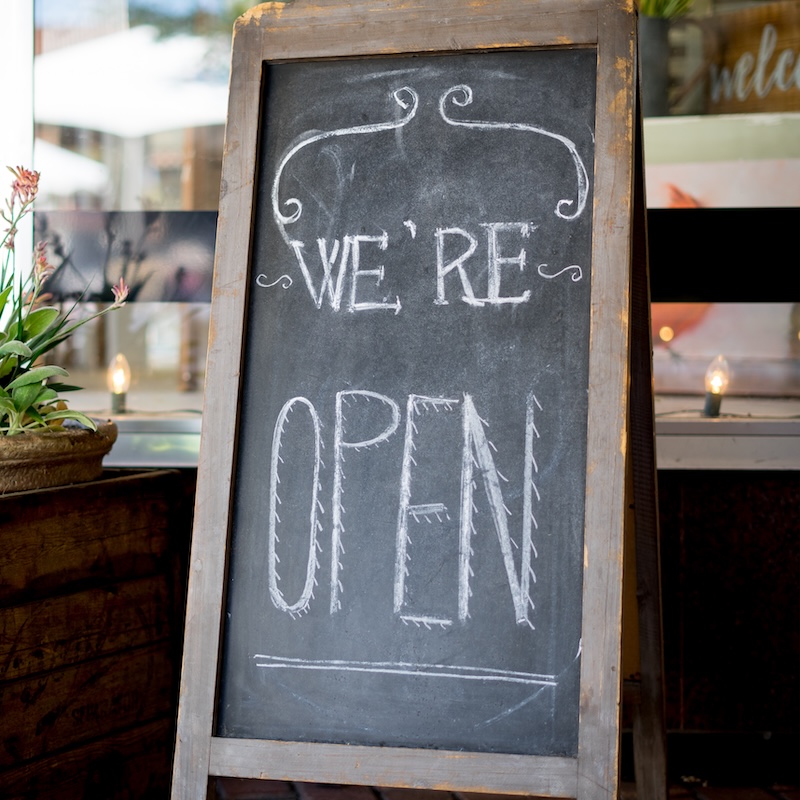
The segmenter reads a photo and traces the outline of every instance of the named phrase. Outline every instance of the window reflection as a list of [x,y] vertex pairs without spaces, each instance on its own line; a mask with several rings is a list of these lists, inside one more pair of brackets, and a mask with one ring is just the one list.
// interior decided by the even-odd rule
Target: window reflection
[[795,112],[799,110],[797,61],[800,56],[800,4],[792,0],[761,2],[734,0],[644,0],[640,5],[640,45],[646,112],[648,116]]
[[87,388],[74,396],[73,405],[101,412],[106,404],[105,371],[110,359],[121,351],[131,364],[132,382],[128,403],[129,410],[200,409],[225,117],[232,23],[248,4],[217,0],[80,0],[66,5],[59,0],[35,0],[36,52],[34,69],[35,167],[42,175],[36,217],[37,237],[49,240],[51,261],[60,266],[50,285],[57,302],[71,303],[88,286],[80,300],[84,311],[109,300],[106,289],[123,274],[132,288],[132,302],[118,315],[83,329],[65,345],[71,352],[54,354],[68,365],[74,382]]
[[700,394],[703,390],[704,375],[710,360],[723,353],[730,364],[732,378],[727,394],[753,396],[800,396],[800,303],[654,303],[652,309],[652,336],[654,347],[655,388],[658,393],[687,394]]
[[[656,109],[644,122],[647,204],[650,209],[678,209],[697,218],[694,232],[701,231],[704,209],[796,209],[800,203],[800,1],[746,2],[739,0],[689,0],[677,15],[639,26],[645,110]],[[682,294],[711,302],[654,303],[652,309],[655,387],[658,393],[702,394],[704,373],[710,359],[723,352],[729,360],[733,375],[729,393],[743,395],[800,396],[800,305],[790,292],[773,292],[782,302],[712,302],[730,294],[731,282],[741,281],[741,301],[747,301],[748,281],[769,281],[768,265],[721,257],[695,258],[696,252],[714,250],[689,237],[677,218],[671,232],[680,243],[687,262],[695,263],[696,285],[689,276]],[[752,223],[744,228],[730,225],[716,249],[728,253],[731,241],[756,240],[765,234]],[[710,285],[709,275],[722,286],[717,298],[699,289]],[[654,64],[653,52],[665,43],[663,60]],[[655,1],[641,4],[642,10],[659,6]],[[705,231],[711,242],[720,230]],[[786,253],[786,263],[792,263],[793,255]]]
[[[217,208],[226,107],[232,21],[252,3],[213,0],[36,0],[35,123],[34,167],[42,173],[36,225],[54,231],[81,279],[92,280],[88,304],[107,301],[100,288],[137,256],[119,249],[135,236],[108,235],[110,218],[128,230],[143,226],[143,214],[160,213],[172,229],[197,230],[197,238],[171,250],[148,243],[141,266],[148,292],[97,326],[82,329],[64,363],[72,364],[75,381],[92,391],[75,395],[73,403],[103,409],[106,364],[123,350],[134,372],[129,407],[136,409],[138,391],[147,409],[200,408],[208,317],[208,225]],[[645,120],[646,187],[649,208],[800,207],[800,1],[761,3],[692,0],[686,13],[658,26],[667,37],[666,112]],[[724,349],[739,380],[732,392],[798,394],[799,306],[789,297],[781,304],[725,303],[653,304],[656,390],[702,393],[702,373],[709,358]],[[203,252],[200,271],[186,262],[189,251]],[[59,288],[66,303],[74,290],[74,282]],[[641,31],[640,51],[652,47]],[[85,237],[87,229],[96,232],[90,244]]]

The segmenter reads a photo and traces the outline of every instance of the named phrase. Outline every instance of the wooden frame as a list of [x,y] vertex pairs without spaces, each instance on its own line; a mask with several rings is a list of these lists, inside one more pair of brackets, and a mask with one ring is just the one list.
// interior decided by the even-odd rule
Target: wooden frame
[[[194,800],[205,796],[209,776],[218,775],[571,797],[585,799],[615,797],[618,779],[623,531],[625,518],[630,356],[630,279],[634,173],[635,13],[631,3],[584,0],[567,4],[550,0],[502,0],[466,5],[460,0],[417,0],[413,5],[397,0],[322,0],[313,5],[299,0],[294,4],[268,3],[252,9],[236,22],[222,181],[203,432],[201,446],[172,798]],[[293,60],[479,50],[596,47],[597,62],[588,433],[585,495],[583,613],[578,758],[529,756],[219,738],[213,735],[227,556],[236,459],[237,425],[253,220],[263,63]]]

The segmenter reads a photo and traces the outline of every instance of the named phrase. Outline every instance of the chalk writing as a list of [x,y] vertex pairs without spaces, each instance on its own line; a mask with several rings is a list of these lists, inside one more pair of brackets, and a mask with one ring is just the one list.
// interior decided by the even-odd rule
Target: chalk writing
[[561,209],[566,206],[571,206],[576,202],[571,199],[560,199],[554,213],[559,217],[566,220],[573,220],[580,216],[584,210],[588,194],[589,183],[587,170],[578,152],[574,142],[564,136],[533,125],[522,123],[470,120],[460,120],[449,116],[446,108],[448,101],[459,107],[465,107],[473,103],[473,92],[471,87],[462,84],[451,88],[441,96],[439,103],[439,109],[442,118],[447,124],[480,130],[495,131],[504,130],[526,132],[550,138],[562,144],[568,150],[576,170],[577,182],[577,204],[571,214],[565,214]]
[[[486,229],[488,248],[488,262],[487,267],[488,284],[486,297],[476,297],[464,266],[465,261],[470,258],[477,248],[477,239],[461,228],[436,229],[437,249],[437,293],[435,303],[439,305],[445,305],[449,302],[445,297],[445,277],[455,269],[460,279],[464,294],[461,300],[472,306],[525,303],[530,299],[531,291],[526,289],[521,296],[501,296],[501,270],[504,264],[517,264],[520,272],[524,271],[526,260],[526,252],[523,247],[516,256],[509,257],[501,256],[498,236],[500,232],[519,230],[520,236],[527,239],[535,227],[525,223],[504,223],[485,223],[481,226]],[[468,241],[467,249],[454,260],[444,264],[444,237],[454,235],[461,236]]]
[[[392,399],[371,391],[356,390],[337,393],[335,411],[334,454],[334,475],[332,509],[333,522],[332,527],[331,595],[330,606],[331,614],[341,608],[339,597],[342,586],[339,576],[342,567],[341,556],[344,552],[342,544],[344,506],[343,505],[344,453],[346,449],[358,450],[374,447],[387,440],[397,430],[400,420],[399,406]],[[384,405],[390,414],[392,420],[381,431],[369,438],[351,442],[345,441],[344,432],[346,421],[344,410],[349,403],[362,397],[365,401],[375,400]]]
[[[465,393],[462,398],[409,395],[406,404],[403,452],[399,472],[399,505],[397,519],[393,597],[394,612],[402,621],[417,625],[447,627],[455,621],[451,615],[406,613],[406,581],[411,566],[409,524],[450,518],[450,511],[443,502],[414,503],[412,487],[420,419],[426,414],[460,413],[462,437],[460,479],[461,506],[459,510],[456,619],[463,624],[469,617],[473,550],[476,474],[481,475],[510,590],[515,622],[533,627],[531,585],[537,580],[531,562],[537,555],[532,533],[538,526],[533,508],[540,498],[535,479],[538,468],[534,453],[534,441],[540,437],[533,415],[542,408],[534,394],[529,392],[525,405],[525,445],[523,485],[523,512],[520,526],[521,546],[511,536],[501,483],[509,481],[498,469],[491,451],[495,448],[486,433],[486,421],[480,417],[472,397]],[[270,511],[268,533],[268,568],[270,596],[275,607],[293,616],[306,613],[314,596],[319,559],[318,533],[324,530],[317,513],[325,511],[319,496],[322,440],[319,415],[313,403],[304,397],[294,397],[285,403],[274,426],[270,472]],[[391,398],[370,390],[346,390],[335,395],[334,464],[332,498],[330,614],[341,610],[345,525],[345,452],[379,447],[397,433],[401,420],[400,406]],[[310,466],[309,527],[304,585],[298,599],[291,604],[279,587],[278,533],[283,436],[291,418],[292,425],[310,425],[313,432],[313,452]],[[372,428],[367,435],[347,436],[347,426],[363,431],[366,425]],[[520,566],[517,572],[513,550],[520,549]],[[307,412],[297,421],[290,417],[297,409]],[[368,404],[373,408],[366,413],[357,412]],[[350,408],[357,422],[347,419]]]
[[[402,615],[405,596],[405,580],[409,573],[409,564],[410,558],[408,550],[409,540],[408,529],[409,515],[413,516],[415,520],[426,519],[431,515],[443,515],[449,519],[448,509],[441,503],[411,504],[411,484],[412,468],[414,464],[415,436],[417,432],[416,418],[421,411],[431,411],[438,413],[443,410],[450,411],[460,402],[456,399],[427,397],[410,394],[407,401],[406,421],[400,481],[400,499],[397,530],[394,589],[394,611],[405,621],[413,621],[419,624],[424,619],[428,624],[449,625],[452,620],[447,617],[433,616],[422,618]],[[462,591],[459,585],[459,600]]]
[[466,752],[576,756],[580,702],[580,639],[582,623],[589,358],[593,316],[594,181],[597,66],[595,47],[512,51],[268,63],[262,95],[251,235],[243,346],[224,625],[224,682],[217,706],[218,735],[266,740],[440,749]]
[[[289,236],[287,228],[301,220],[304,205],[297,196],[280,201],[281,186],[287,167],[300,151],[314,144],[340,137],[371,136],[389,131],[397,132],[415,119],[421,98],[415,89],[405,86],[392,92],[392,98],[403,113],[395,120],[340,128],[322,132],[307,132],[281,156],[273,179],[271,197],[273,216],[282,238],[294,256],[315,307],[320,310],[326,301],[331,310],[351,312],[386,310],[398,315],[402,308],[400,296],[385,296],[380,288],[386,277],[384,263],[367,268],[361,265],[363,247],[368,246],[386,252],[390,245],[388,231],[373,235],[349,233],[339,237],[317,237],[315,247],[308,247],[305,240]],[[437,227],[433,233],[432,255],[436,264],[435,305],[447,305],[445,278],[452,273],[460,280],[463,303],[476,307],[526,303],[530,301],[533,290],[527,289],[519,294],[503,294],[502,287],[503,268],[515,265],[523,273],[529,256],[524,246],[513,256],[501,251],[501,233],[507,245],[509,233],[527,241],[537,226],[527,221],[496,221],[477,223],[484,228],[486,241],[487,285],[483,295],[476,291],[470,278],[467,264],[478,249],[478,239],[463,223]],[[460,119],[449,113],[448,107],[464,108],[473,103],[473,89],[465,83],[451,87],[440,96],[438,103],[439,117],[448,126],[486,132],[518,132],[541,136],[561,144],[568,152],[575,169],[576,197],[559,199],[555,209],[556,216],[567,221],[577,219],[585,209],[589,188],[587,170],[574,142],[565,136],[528,123]],[[554,279],[567,272],[573,282],[581,280],[584,273],[579,265],[552,268],[541,263],[536,271],[541,278]],[[262,273],[255,280],[260,288],[289,287],[283,277],[270,281]],[[449,261],[445,255],[446,244],[462,239],[464,249]],[[418,225],[413,219],[405,219],[401,223],[413,241],[418,237]],[[366,278],[376,287],[367,291],[363,287]],[[403,246],[398,236],[391,247]],[[349,280],[349,293],[344,289]]]
[[[317,534],[322,527],[318,520],[318,510],[321,506],[318,496],[320,487],[319,478],[321,463],[320,453],[321,441],[320,421],[316,410],[311,402],[301,397],[296,397],[284,403],[275,426],[272,443],[270,501],[268,535],[268,576],[270,596],[276,607],[293,615],[307,612],[316,582],[315,573],[319,565],[317,554],[318,549]],[[281,446],[284,429],[290,413],[294,411],[296,406],[306,407],[313,427],[314,437],[313,477],[311,485],[309,541],[305,584],[298,600],[290,605],[286,600],[278,585],[280,578],[277,567],[280,561],[277,552],[278,537],[277,532],[277,525],[280,521],[278,510],[280,499],[278,492],[280,481],[279,464],[283,463],[281,452]]]
[[395,674],[432,677],[455,678],[463,680],[484,681],[551,686],[557,686],[556,676],[518,671],[487,668],[462,665],[446,665],[404,662],[379,662],[332,660],[314,660],[295,658],[286,658],[263,654],[255,654],[254,659],[258,662],[255,666],[266,669],[292,669],[330,671],[344,671]]
[[388,236],[385,232],[379,236],[357,235],[344,237],[338,271],[334,284],[333,266],[340,248],[339,240],[334,241],[329,254],[327,240],[323,238],[316,240],[323,269],[323,278],[318,290],[315,288],[313,278],[303,256],[304,243],[297,241],[291,243],[308,289],[317,308],[321,308],[326,293],[331,307],[335,312],[341,308],[343,281],[349,264],[352,268],[348,311],[352,312],[361,310],[390,309],[396,314],[400,312],[401,306],[399,297],[392,301],[358,300],[358,280],[366,276],[375,276],[377,286],[384,280],[384,266],[380,265],[371,269],[361,269],[361,244],[366,243],[376,244],[380,250],[386,250],[388,245]]
[[381,250],[386,250],[388,245],[388,237],[385,231],[381,236],[374,236],[360,235],[346,238],[352,241],[352,277],[349,310],[354,311],[386,308],[393,310],[395,314],[399,313],[401,308],[399,297],[393,302],[360,300],[356,300],[358,279],[364,276],[376,276],[376,285],[380,285],[384,277],[384,265],[371,269],[360,269],[360,244],[372,242],[377,244]]
[[565,273],[569,273],[570,279],[574,282],[580,281],[583,276],[582,268],[578,265],[571,265],[563,268],[553,273],[548,273],[544,270],[548,269],[548,264],[541,264],[537,267],[537,271],[540,276],[547,279],[553,279]]
[[256,283],[259,287],[266,288],[271,288],[277,285],[284,289],[287,289],[292,286],[293,280],[290,275],[285,274],[270,282],[266,275],[262,273],[256,277]]
[[403,87],[392,92],[393,99],[406,113],[397,120],[350,127],[317,133],[308,133],[284,154],[278,165],[272,185],[272,203],[273,213],[285,242],[291,246],[291,241],[285,229],[286,225],[296,222],[301,217],[303,208],[301,200],[295,198],[288,198],[283,205],[295,209],[289,214],[283,214],[280,209],[280,185],[284,169],[292,158],[302,149],[314,143],[337,137],[370,134],[398,129],[408,124],[415,116],[419,100],[417,93],[411,87]]
[[[457,276],[463,293],[460,299],[468,305],[475,307],[527,303],[533,294],[529,288],[518,295],[505,295],[502,289],[503,268],[515,264],[521,274],[527,265],[527,250],[523,246],[513,255],[504,255],[501,234],[506,242],[516,236],[521,240],[529,240],[537,226],[527,222],[480,223],[485,232],[486,248],[486,294],[480,297],[476,292],[466,266],[478,248],[479,239],[463,227],[439,227],[434,232],[436,268],[435,305],[448,305],[446,279],[453,273]],[[377,288],[385,279],[385,266],[380,265],[367,269],[361,266],[362,245],[369,245],[385,252],[389,246],[388,232],[377,235],[347,235],[330,243],[326,238],[318,238],[316,244],[323,275],[317,286],[306,259],[304,242],[294,240],[291,245],[310,295],[316,308],[321,309],[326,299],[333,312],[342,310],[346,281],[349,274],[350,287],[344,307],[350,312],[387,309],[398,315],[403,307],[400,298],[363,299],[359,281],[371,276]],[[552,269],[546,263],[537,266],[537,275],[550,281],[567,272],[572,282],[583,280],[583,270],[578,264]],[[292,282],[288,275],[269,283],[263,274],[256,277],[257,286],[268,289],[283,279],[288,279],[287,289]],[[448,260],[446,251],[453,241],[463,243],[463,250]],[[417,230],[412,220],[403,222],[415,239]]]

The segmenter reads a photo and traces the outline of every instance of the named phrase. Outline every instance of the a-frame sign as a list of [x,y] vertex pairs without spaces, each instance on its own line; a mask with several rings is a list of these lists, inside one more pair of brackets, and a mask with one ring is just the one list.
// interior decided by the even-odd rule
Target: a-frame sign
[[210,775],[592,798],[614,797],[618,781],[623,539],[630,440],[631,306],[635,190],[643,181],[636,145],[636,15],[631,3],[598,1],[301,0],[257,6],[235,24],[204,412],[172,797],[183,800],[205,798]]

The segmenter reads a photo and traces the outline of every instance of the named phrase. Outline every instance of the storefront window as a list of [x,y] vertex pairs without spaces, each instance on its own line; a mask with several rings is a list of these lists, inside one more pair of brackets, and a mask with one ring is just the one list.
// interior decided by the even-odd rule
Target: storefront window
[[[678,9],[678,15],[640,20],[643,86],[647,201],[649,209],[674,209],[703,220],[707,209],[800,209],[800,2],[721,2],[709,0],[665,3],[643,2],[642,9]],[[769,281],[767,265],[709,258],[694,266],[699,282],[708,284],[703,272],[715,274],[727,297],[730,282],[739,281],[743,288],[741,302],[716,302],[721,298],[708,294],[701,302],[653,303],[654,367],[657,393],[703,394],[703,376],[710,360],[722,352],[733,370],[729,393],[745,395],[799,396],[800,388],[800,306],[790,290],[770,303],[753,302],[746,287],[754,281]],[[743,229],[731,225],[724,237],[759,237],[756,225]],[[684,249],[685,259],[692,259],[693,243],[687,240]],[[671,235],[680,239],[682,229],[676,224]],[[696,294],[686,285],[686,296]]]
[[[52,287],[59,301],[72,303],[87,285],[86,310],[109,299],[109,287],[122,273],[135,289],[133,303],[87,331],[59,359],[85,389],[72,402],[99,413],[109,405],[104,374],[111,359],[121,351],[132,365],[131,411],[200,410],[227,92],[232,21],[251,3],[229,0],[35,0],[34,167],[43,174],[36,218],[38,232],[53,241],[52,260],[61,267]],[[800,208],[800,1],[756,2],[693,0],[686,2],[644,2],[639,48],[642,55],[647,203],[652,210]],[[800,395],[800,306],[791,292],[768,302],[720,302],[714,297],[652,305],[656,392],[702,394],[706,363],[722,352],[732,366],[731,394]],[[696,267],[724,276],[732,265],[710,261]]]
[[218,0],[85,0],[64,5],[60,0],[35,0],[34,118],[35,124],[34,167],[42,174],[35,218],[36,238],[48,240],[50,261],[58,267],[49,286],[57,302],[75,303],[88,314],[96,304],[110,301],[110,286],[122,276],[131,287],[131,301],[124,310],[84,329],[57,358],[85,391],[75,395],[72,405],[100,413],[108,410],[110,400],[106,386],[107,366],[118,352],[130,362],[132,376],[128,411],[163,412],[176,409],[200,411],[213,264],[214,242],[227,96],[231,31],[234,19],[247,4]]

